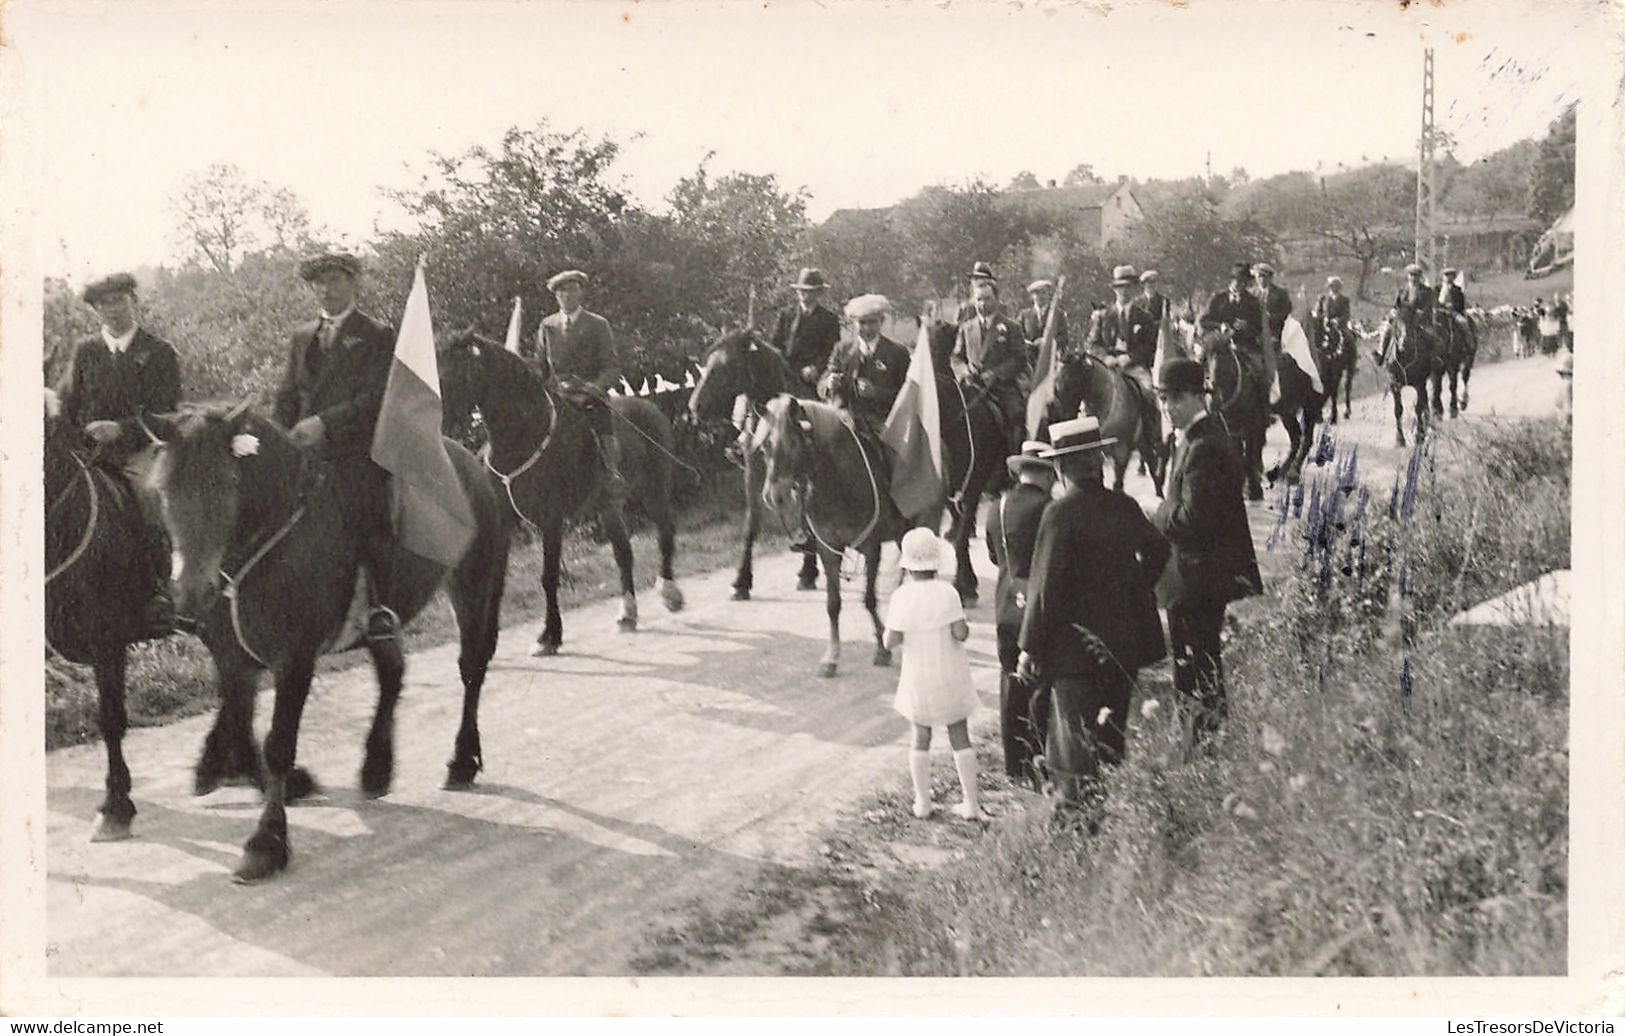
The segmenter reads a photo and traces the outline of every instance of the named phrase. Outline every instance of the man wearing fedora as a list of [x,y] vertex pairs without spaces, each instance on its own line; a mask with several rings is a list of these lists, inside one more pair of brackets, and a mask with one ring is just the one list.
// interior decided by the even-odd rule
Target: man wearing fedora
[[[959,305],[955,322],[961,324],[977,313],[974,297],[975,290],[978,284],[985,283],[992,284],[996,290],[998,282],[990,263],[983,261],[974,262],[971,271],[967,276],[973,298]],[[1002,313],[1004,308],[1000,302],[997,309]]]
[[588,417],[589,427],[606,474],[606,491],[618,499],[626,496],[626,485],[620,471],[620,447],[608,399],[608,390],[619,383],[623,373],[609,320],[583,307],[588,275],[572,268],[558,273],[547,280],[547,287],[555,296],[560,308],[543,319],[537,331],[538,362],[544,378],[557,384],[562,394],[581,407]]
[[885,317],[890,311],[890,303],[883,295],[867,294],[849,300],[845,312],[854,324],[854,337],[839,342],[831,352],[819,387],[821,398],[851,411],[861,430],[876,434],[880,431],[905,380],[911,357],[907,348],[880,333]]
[[1175,443],[1164,486],[1164,498],[1152,521],[1172,546],[1172,557],[1156,587],[1158,601],[1167,611],[1173,655],[1175,689],[1186,706],[1194,742],[1204,741],[1219,728],[1226,712],[1220,638],[1226,606],[1232,601],[1263,592],[1243,499],[1244,467],[1230,436],[1217,419],[1208,416],[1203,366],[1195,361],[1181,357],[1166,361],[1159,372],[1157,388]]
[[145,478],[154,454],[140,420],[146,415],[175,410],[182,394],[177,351],[168,343],[137,324],[136,282],[129,273],[116,273],[86,286],[82,299],[96,310],[102,325],[98,333],[75,342],[58,388],[62,419],[98,445],[100,462],[123,476],[142,508],[145,535],[140,547],[150,564],[155,586],[145,614],[145,633],[150,639],[166,635],[174,629],[173,605],[169,590],[171,551],[153,495],[145,489]]
[[1038,279],[1029,284],[1026,290],[1033,304],[1019,312],[1019,322],[1027,343],[1027,359],[1030,366],[1036,364],[1038,351],[1040,347],[1051,305],[1055,306],[1055,353],[1057,357],[1067,355],[1070,349],[1069,329],[1066,315],[1055,296],[1055,283],[1047,279]]
[[1045,756],[1058,811],[1099,810],[1101,764],[1118,764],[1123,754],[1137,671],[1166,657],[1167,649],[1152,590],[1169,557],[1169,546],[1132,498],[1103,486],[1101,449],[1115,441],[1101,436],[1097,418],[1082,417],[1050,425],[1053,446],[1040,454],[1055,461],[1063,495],[1044,510],[1036,536],[1026,610],[1019,635],[1018,672],[1028,680],[1043,680],[1049,685],[1050,703]]
[[1050,500],[1055,477],[1053,462],[1042,456],[1049,444],[1036,441],[1023,442],[1021,453],[1007,457],[1007,469],[1016,483],[1002,495],[989,514],[984,536],[990,559],[999,567],[995,597],[995,622],[1001,672],[1000,691],[1000,728],[1007,776],[1014,781],[1032,780],[1036,791],[1041,784],[1033,762],[1043,751],[1047,714],[1033,710],[1039,685],[1017,675],[1020,630],[1026,610],[1031,561],[1040,521]]
[[391,639],[398,634],[398,618],[390,606],[395,548],[388,474],[370,458],[372,439],[393,359],[395,328],[357,308],[357,294],[361,265],[353,255],[332,251],[302,261],[299,271],[318,303],[318,318],[300,324],[290,336],[288,365],[274,404],[274,416],[298,446],[317,451],[331,463],[345,522],[360,547],[371,607],[365,632],[370,642]]
[[1255,371],[1262,371],[1258,383],[1261,404],[1267,411],[1273,383],[1274,365],[1267,357],[1264,326],[1265,316],[1259,298],[1250,290],[1253,280],[1251,269],[1245,261],[1233,264],[1228,287],[1212,296],[1199,321],[1200,330],[1205,333],[1217,331],[1230,333],[1235,352],[1253,362]]
[[809,267],[801,269],[797,281],[791,285],[796,295],[796,304],[779,311],[770,341],[786,359],[793,376],[791,391],[801,398],[815,398],[819,375],[826,367],[832,350],[841,337],[839,320],[835,313],[819,304],[828,287],[821,270]]
[[1010,453],[1018,452],[1025,435],[1025,396],[1020,385],[1027,372],[1026,342],[1019,325],[1004,314],[999,303],[997,283],[989,278],[975,281],[972,300],[973,314],[959,324],[949,365],[956,378],[965,388],[968,401],[985,394],[1002,414],[1012,445]]
[[1100,312],[1099,318],[1092,323],[1088,345],[1095,354],[1105,357],[1108,363],[1129,376],[1140,389],[1140,405],[1143,418],[1152,429],[1151,440],[1161,443],[1160,416],[1156,401],[1151,370],[1156,356],[1159,328],[1156,318],[1133,293],[1140,282],[1133,265],[1120,265],[1114,268],[1112,284],[1115,301]]

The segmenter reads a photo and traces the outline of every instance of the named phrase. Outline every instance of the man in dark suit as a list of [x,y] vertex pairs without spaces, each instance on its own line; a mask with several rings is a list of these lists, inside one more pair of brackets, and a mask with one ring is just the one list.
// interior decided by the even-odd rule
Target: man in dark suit
[[1327,289],[1316,301],[1312,314],[1312,321],[1317,329],[1317,345],[1324,343],[1326,331],[1335,328],[1346,333],[1352,320],[1351,301],[1343,292],[1343,283],[1340,277],[1334,275],[1327,278]]
[[801,398],[815,397],[819,375],[825,368],[831,352],[841,335],[839,320],[835,313],[819,304],[827,288],[824,276],[817,268],[803,268],[792,287],[797,297],[796,305],[780,310],[770,341],[784,356],[792,372],[791,391]]
[[1265,315],[1259,299],[1250,289],[1253,279],[1250,267],[1245,263],[1233,264],[1228,288],[1213,295],[1199,321],[1200,331],[1205,332],[1228,330],[1237,353],[1248,360],[1257,371],[1262,405],[1268,409],[1270,391],[1273,385],[1273,367],[1267,357]]
[[1468,308],[1464,290],[1457,280],[1460,271],[1454,268],[1447,268],[1442,271],[1446,283],[1440,291],[1439,301],[1447,310],[1464,317]]
[[1058,810],[1099,805],[1099,765],[1121,761],[1137,670],[1166,657],[1167,649],[1152,587],[1169,558],[1169,547],[1132,498],[1103,486],[1101,449],[1115,440],[1101,437],[1096,418],[1083,417],[1050,425],[1053,447],[1043,454],[1055,459],[1064,495],[1045,509],[1037,534],[1027,606],[1020,634],[1018,671],[1026,678],[1049,681],[1051,701],[1045,758],[1054,783]]
[[1436,291],[1423,277],[1424,272],[1421,265],[1413,262],[1406,266],[1407,283],[1402,286],[1395,299],[1394,308],[1403,311],[1408,310],[1416,312],[1421,317],[1431,319],[1438,300]]
[[825,400],[848,409],[853,414],[862,430],[875,434],[879,433],[906,378],[911,356],[905,347],[881,334],[881,326],[891,306],[884,296],[869,293],[850,300],[845,310],[855,327],[855,337],[838,343],[831,352],[820,386],[820,394]]
[[1139,300],[1140,305],[1159,323],[1167,316],[1170,304],[1168,298],[1160,292],[1157,286],[1159,275],[1157,270],[1146,270],[1140,274],[1140,282],[1142,286],[1142,294]]
[[556,384],[562,393],[584,410],[606,474],[606,490],[618,499],[626,496],[626,486],[620,471],[620,447],[608,401],[608,390],[619,383],[623,375],[612,329],[607,319],[586,309],[583,305],[588,278],[584,272],[571,269],[556,274],[546,282],[561,307],[543,319],[537,331],[538,363],[544,378]]
[[1095,354],[1106,358],[1107,363],[1129,376],[1139,388],[1142,416],[1152,429],[1152,441],[1161,442],[1160,413],[1155,399],[1152,370],[1157,349],[1159,326],[1157,320],[1133,293],[1139,281],[1132,265],[1114,267],[1112,286],[1115,300],[1101,311],[1097,320],[1092,323],[1087,344]]
[[[985,261],[976,261],[968,277],[970,290],[973,297],[959,305],[956,313],[955,324],[961,324],[976,315],[978,311],[974,298],[975,289],[979,284],[988,283],[997,288],[998,281],[989,263]],[[1000,313],[1004,312],[1003,303],[996,303],[996,310]]]
[[83,430],[99,447],[99,461],[120,472],[141,505],[146,535],[140,549],[146,554],[153,574],[154,591],[147,607],[145,629],[148,637],[162,637],[174,629],[173,605],[169,590],[171,552],[155,502],[143,484],[154,453],[148,449],[151,440],[140,424],[143,416],[174,410],[180,402],[181,386],[177,353],[170,344],[138,326],[136,315],[136,282],[130,274],[120,272],[86,286],[82,298],[96,310],[103,324],[98,334],[75,341],[58,390],[64,421]]
[[1226,713],[1220,638],[1226,606],[1233,600],[1263,592],[1243,500],[1244,469],[1239,455],[1223,425],[1207,413],[1203,367],[1193,360],[1177,358],[1167,361],[1159,372],[1157,387],[1169,426],[1174,428],[1174,446],[1164,488],[1165,497],[1152,521],[1173,547],[1173,556],[1157,585],[1158,602],[1167,609],[1176,691],[1187,702],[1194,740],[1203,741],[1218,729]]
[[990,559],[999,567],[995,600],[996,631],[1001,672],[1000,695],[1000,726],[1007,777],[1016,781],[1031,780],[1038,791],[1041,781],[1032,763],[1043,751],[1047,722],[1032,708],[1040,685],[1018,676],[1019,636],[1026,609],[1031,561],[1041,517],[1050,500],[1055,477],[1053,462],[1039,455],[1048,449],[1046,442],[1025,441],[1021,453],[1007,458],[1007,468],[1017,483],[1003,494],[990,511],[984,536]]
[[989,280],[979,280],[973,288],[974,314],[959,325],[949,365],[970,399],[983,392],[994,402],[1002,414],[1011,443],[1010,453],[1017,453],[1025,436],[1025,399],[1020,383],[1027,372],[1026,343],[1019,325],[1005,316],[999,303],[997,284]]
[[366,634],[370,641],[388,640],[398,635],[398,617],[390,606],[395,547],[388,474],[370,459],[373,434],[393,359],[395,332],[393,326],[358,309],[356,295],[361,263],[345,253],[327,253],[301,262],[300,275],[311,287],[319,306],[318,318],[299,325],[290,337],[288,366],[275,401],[274,416],[299,446],[317,451],[331,463],[346,523],[361,552],[361,564],[367,575],[370,604]]
[[1019,322],[1027,344],[1027,361],[1030,367],[1036,364],[1038,350],[1043,337],[1050,306],[1053,302],[1056,308],[1055,317],[1055,347],[1057,356],[1066,356],[1070,348],[1069,328],[1066,315],[1055,298],[1055,284],[1047,279],[1039,279],[1026,286],[1033,304],[1019,313]]

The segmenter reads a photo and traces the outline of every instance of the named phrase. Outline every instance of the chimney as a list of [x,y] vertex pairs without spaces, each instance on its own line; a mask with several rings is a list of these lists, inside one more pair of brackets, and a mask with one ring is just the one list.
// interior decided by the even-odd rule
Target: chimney
[[1118,183],[1120,186],[1128,183],[1129,179],[1128,175],[1124,174],[1120,174],[1118,178]]
[[1055,189],[1057,186],[1057,181],[1053,179],[1049,179],[1046,184],[1047,188],[1051,189]]

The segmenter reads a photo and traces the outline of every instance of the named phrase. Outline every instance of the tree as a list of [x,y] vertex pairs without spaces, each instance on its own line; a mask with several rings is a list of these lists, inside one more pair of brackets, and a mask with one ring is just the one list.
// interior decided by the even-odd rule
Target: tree
[[1143,266],[1158,269],[1161,283],[1170,297],[1197,300],[1224,285],[1232,262],[1275,255],[1278,243],[1272,231],[1250,218],[1234,218],[1224,215],[1215,201],[1201,192],[1189,192],[1168,201],[1132,227],[1122,245],[1122,251],[1137,258]]
[[970,263],[980,260],[993,261],[1011,247],[1030,238],[1033,217],[1023,208],[1000,204],[1000,191],[978,179],[962,187],[933,186],[899,207],[898,226],[907,244],[909,281],[923,294],[948,295],[965,280]]
[[832,285],[832,297],[839,299],[876,291],[887,296],[900,311],[925,293],[921,287],[908,281],[909,248],[892,215],[876,210],[853,210],[844,212],[806,233],[798,250],[804,264],[820,267]]
[[1489,218],[1523,213],[1527,204],[1529,185],[1538,152],[1538,143],[1526,139],[1461,168],[1442,197],[1443,206],[1452,213],[1481,218]]
[[1039,189],[1042,185],[1035,174],[1028,170],[1024,170],[1015,175],[1005,190],[1018,190]]
[[1398,165],[1378,163],[1322,180],[1322,217],[1313,228],[1315,234],[1361,265],[1354,297],[1365,298],[1370,274],[1374,263],[1385,253],[1403,245],[1407,218],[1414,213],[1415,173]]
[[205,263],[221,274],[230,277],[247,254],[273,247],[296,251],[309,246],[312,233],[308,215],[301,201],[290,190],[248,178],[233,164],[214,164],[189,178],[170,203],[182,249],[188,259]]
[[1572,104],[1549,128],[1547,136],[1539,143],[1528,187],[1527,211],[1529,216],[1547,226],[1573,207],[1575,192],[1575,164],[1576,108]]
[[1102,183],[1105,181],[1095,173],[1094,168],[1091,163],[1080,163],[1068,172],[1064,178],[1062,185],[1066,187],[1088,186]]
[[1233,187],[1241,187],[1247,185],[1250,181],[1249,175],[1245,168],[1241,166],[1237,166],[1232,169],[1229,179],[1230,183]]

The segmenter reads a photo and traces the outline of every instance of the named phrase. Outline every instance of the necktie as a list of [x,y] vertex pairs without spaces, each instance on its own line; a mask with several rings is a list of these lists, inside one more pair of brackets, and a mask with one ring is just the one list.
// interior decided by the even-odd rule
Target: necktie
[[336,330],[336,322],[330,317],[323,315],[320,319],[318,331],[318,342],[324,352],[330,350],[333,344]]

